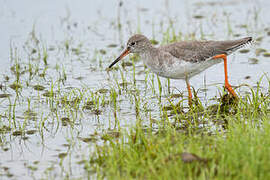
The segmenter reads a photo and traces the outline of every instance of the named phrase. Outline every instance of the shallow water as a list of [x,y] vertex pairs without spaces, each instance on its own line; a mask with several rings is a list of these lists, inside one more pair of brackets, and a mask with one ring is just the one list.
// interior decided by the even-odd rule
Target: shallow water
[[[200,39],[223,40],[251,36],[256,40],[251,46],[247,46],[245,51],[238,51],[229,57],[229,80],[231,84],[237,86],[247,84],[252,87],[262,78],[260,85],[264,91],[268,91],[268,82],[270,59],[267,54],[269,50],[270,32],[270,4],[267,0],[249,1],[168,1],[87,1],[79,2],[64,0],[56,1],[37,1],[31,0],[23,2],[9,1],[2,0],[0,8],[1,40],[0,44],[1,94],[6,94],[1,98],[0,145],[0,176],[4,179],[15,179],[44,178],[48,179],[81,178],[95,175],[85,171],[83,162],[91,159],[91,152],[96,144],[101,145],[105,136],[117,136],[119,128],[125,129],[135,123],[137,119],[142,119],[147,126],[151,118],[161,120],[161,115],[157,96],[162,95],[160,103],[168,104],[168,95],[183,93],[185,98],[187,94],[184,80],[171,80],[168,88],[168,80],[161,78],[162,92],[160,95],[156,76],[144,67],[141,61],[135,61],[135,67],[131,66],[122,67],[119,62],[120,70],[107,72],[106,68],[121,52],[129,36],[134,33],[140,32],[152,39],[165,44],[176,34],[180,40]],[[223,63],[210,68],[191,79],[192,86],[199,91],[198,95],[204,104],[208,105],[214,102],[212,98],[219,97],[224,82]],[[249,89],[245,86],[237,89],[238,94],[248,93]],[[15,82],[21,86],[17,91],[9,87]],[[37,85],[41,85],[40,91],[35,90]],[[128,57],[122,62],[131,62]],[[47,91],[54,91],[53,97]]]

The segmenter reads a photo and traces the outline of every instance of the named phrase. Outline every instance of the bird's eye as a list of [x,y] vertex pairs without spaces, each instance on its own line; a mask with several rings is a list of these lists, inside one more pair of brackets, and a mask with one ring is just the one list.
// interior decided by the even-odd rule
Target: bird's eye
[[135,45],[136,43],[135,42],[131,42],[131,46]]

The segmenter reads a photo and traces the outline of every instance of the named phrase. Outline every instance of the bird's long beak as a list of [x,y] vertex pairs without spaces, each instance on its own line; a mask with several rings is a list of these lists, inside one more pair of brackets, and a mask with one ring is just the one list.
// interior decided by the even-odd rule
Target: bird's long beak
[[114,65],[119,61],[124,58],[124,57],[130,53],[130,51],[128,47],[115,61],[113,61],[109,67],[110,68]]

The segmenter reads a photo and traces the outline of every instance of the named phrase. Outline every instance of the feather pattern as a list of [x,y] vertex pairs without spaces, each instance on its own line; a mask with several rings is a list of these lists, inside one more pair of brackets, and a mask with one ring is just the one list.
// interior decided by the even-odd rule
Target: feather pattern
[[252,37],[247,37],[240,39],[236,40],[218,41],[189,41],[177,42],[159,47],[160,51],[165,51],[169,53],[175,57],[185,61],[192,62],[200,62],[219,54],[224,54],[228,55],[246,45],[252,41]]

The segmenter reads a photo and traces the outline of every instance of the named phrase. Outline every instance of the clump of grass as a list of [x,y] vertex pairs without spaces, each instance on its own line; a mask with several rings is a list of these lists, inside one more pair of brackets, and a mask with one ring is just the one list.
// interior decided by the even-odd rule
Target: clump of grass
[[[101,146],[96,146],[96,150],[94,156],[92,154],[88,166],[92,165],[100,178],[115,179],[176,179],[216,179],[266,179],[270,178],[269,170],[270,164],[270,157],[269,152],[270,140],[269,108],[270,98],[269,94],[263,94],[259,89],[255,90],[251,90],[251,95],[247,95],[240,99],[234,114],[224,114],[220,111],[217,112],[216,119],[207,115],[208,121],[214,122],[220,119],[226,119],[227,124],[226,129],[217,127],[215,130],[207,128],[200,128],[197,123],[182,127],[176,126],[168,122],[158,126],[158,132],[151,127],[146,128],[138,122],[135,126],[122,135],[120,139],[110,141]],[[197,111],[202,111],[201,107],[186,113],[193,121],[198,121],[202,118]],[[178,118],[183,118],[183,113]]]

